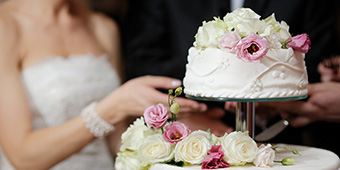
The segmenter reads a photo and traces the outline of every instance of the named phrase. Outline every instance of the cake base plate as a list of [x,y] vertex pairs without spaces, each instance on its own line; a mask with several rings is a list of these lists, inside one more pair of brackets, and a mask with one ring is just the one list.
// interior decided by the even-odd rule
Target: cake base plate
[[307,97],[307,95],[299,96],[286,97],[268,98],[232,98],[214,97],[207,97],[195,96],[186,94],[186,97],[195,100],[211,101],[224,102],[228,102],[226,101],[235,102],[267,102],[282,101],[286,101],[299,100],[306,99]]
[[203,97],[190,95],[186,94],[186,97],[195,100],[211,101],[222,102],[237,102],[236,105],[236,118],[235,123],[236,125],[235,130],[245,132],[243,131],[248,131],[249,134],[254,140],[255,136],[255,102],[270,102],[299,100],[306,99],[308,95],[298,96],[287,97],[269,98],[233,98],[211,97]]

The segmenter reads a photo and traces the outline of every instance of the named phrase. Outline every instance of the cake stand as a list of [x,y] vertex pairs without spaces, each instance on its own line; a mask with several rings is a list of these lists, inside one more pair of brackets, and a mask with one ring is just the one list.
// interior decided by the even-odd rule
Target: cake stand
[[237,102],[236,107],[236,128],[235,126],[236,131],[248,131],[250,136],[254,139],[255,135],[255,102],[267,102],[282,101],[286,101],[299,100],[307,98],[307,95],[290,97],[267,98],[258,98],[254,99],[248,98],[233,98],[211,97],[200,97],[186,94],[186,97],[195,100],[211,101],[222,102]]

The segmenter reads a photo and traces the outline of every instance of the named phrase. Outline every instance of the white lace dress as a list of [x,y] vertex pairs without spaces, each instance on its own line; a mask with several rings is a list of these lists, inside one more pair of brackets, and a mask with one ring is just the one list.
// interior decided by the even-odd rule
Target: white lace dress
[[[31,111],[33,119],[33,125],[35,129],[40,129],[58,125],[74,117],[78,116],[83,108],[93,101],[98,101],[120,85],[119,77],[116,72],[111,66],[106,55],[97,57],[90,55],[76,55],[66,58],[53,56],[46,59],[33,67],[26,69],[22,72],[22,80],[27,92],[30,104]],[[72,156],[51,168],[53,170],[105,170],[114,169],[113,160],[109,152],[108,146],[105,140],[97,139]],[[14,169],[0,150],[0,170],[10,170]]]

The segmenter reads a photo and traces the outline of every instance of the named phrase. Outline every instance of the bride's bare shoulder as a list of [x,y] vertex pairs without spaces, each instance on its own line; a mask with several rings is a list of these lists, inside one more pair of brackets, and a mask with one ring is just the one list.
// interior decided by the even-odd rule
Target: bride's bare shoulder
[[91,20],[95,27],[95,31],[98,33],[102,33],[103,35],[110,36],[117,36],[115,35],[119,34],[119,28],[117,22],[104,14],[97,12],[92,12],[91,16]]
[[95,34],[99,41],[102,45],[106,51],[106,52],[110,54],[119,51],[118,47],[120,47],[120,33],[118,24],[114,20],[103,14],[99,13],[93,13],[91,17]]

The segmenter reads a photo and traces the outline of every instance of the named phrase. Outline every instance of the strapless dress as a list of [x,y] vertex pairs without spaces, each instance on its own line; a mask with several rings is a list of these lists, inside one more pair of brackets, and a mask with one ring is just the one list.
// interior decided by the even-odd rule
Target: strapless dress
[[[80,115],[81,110],[93,101],[98,101],[120,86],[121,82],[117,73],[112,67],[106,55],[96,56],[90,54],[84,55],[73,55],[66,58],[58,56],[51,56],[33,66],[22,71],[22,81],[26,91],[30,106],[32,117],[32,123],[35,130],[58,125]],[[96,139],[85,147],[80,151],[51,168],[51,170],[103,170],[114,169],[114,163],[108,147],[107,142],[103,139]],[[0,170],[15,170],[6,158],[3,152],[0,151]]]

